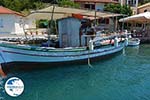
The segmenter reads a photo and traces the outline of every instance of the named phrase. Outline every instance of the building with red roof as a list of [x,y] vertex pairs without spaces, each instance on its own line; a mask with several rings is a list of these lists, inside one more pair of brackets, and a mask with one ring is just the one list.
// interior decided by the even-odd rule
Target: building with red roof
[[9,9],[2,6],[0,6],[0,34],[5,33],[12,33],[19,34],[24,32],[23,28],[24,24],[23,25],[24,19],[25,16],[24,15],[20,13]]
[[0,14],[11,14],[20,16],[24,16],[24,15],[20,13],[9,9],[2,6],[0,6]]
[[105,5],[109,3],[118,4],[119,3],[118,0],[74,0],[74,2],[79,3],[82,9],[83,8],[93,10],[99,11],[103,11]]

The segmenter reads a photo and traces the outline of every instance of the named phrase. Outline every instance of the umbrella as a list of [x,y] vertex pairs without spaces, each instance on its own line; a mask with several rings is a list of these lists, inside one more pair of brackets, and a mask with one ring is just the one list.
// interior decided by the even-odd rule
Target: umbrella
[[124,18],[120,19],[119,22],[130,22],[143,23],[149,23],[150,21],[150,12],[144,12],[146,13],[142,13],[135,15]]

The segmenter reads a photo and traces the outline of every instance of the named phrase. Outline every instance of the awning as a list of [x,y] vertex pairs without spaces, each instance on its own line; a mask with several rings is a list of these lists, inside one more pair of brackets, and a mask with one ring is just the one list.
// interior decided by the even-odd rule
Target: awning
[[137,15],[130,16],[125,18],[120,19],[119,22],[130,22],[143,23],[149,23],[150,21],[150,12],[144,12],[146,13],[142,13]]
[[[54,19],[59,19],[64,18],[70,16],[72,16],[72,14],[79,14],[83,16],[94,17],[95,15],[95,11],[86,10],[80,9],[71,8],[67,8],[55,6],[54,13]],[[28,14],[27,18],[31,18],[39,20],[37,19],[49,19],[51,18],[53,6],[50,6],[50,7],[39,10],[32,12],[29,16]],[[113,17],[118,16],[122,16],[122,14],[117,14],[111,13],[99,12],[100,11],[96,12],[96,17],[100,18]]]

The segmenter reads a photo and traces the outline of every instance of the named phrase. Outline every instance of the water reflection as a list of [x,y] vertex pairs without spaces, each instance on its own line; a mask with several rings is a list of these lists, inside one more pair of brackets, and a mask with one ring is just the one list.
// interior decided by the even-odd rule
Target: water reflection
[[[45,69],[41,70],[23,71],[18,72],[16,71],[9,73],[7,77],[16,76],[17,76],[21,79],[22,79],[25,85],[25,90],[23,94],[17,98],[12,98],[6,95],[4,91],[2,92],[4,99],[9,100],[65,100],[141,100],[145,99],[149,100],[150,98],[150,94],[149,96],[150,90],[150,61],[149,63],[150,55],[150,45],[142,45],[139,47],[127,47],[124,52],[124,53],[113,56],[108,59],[102,60],[97,61],[99,62],[92,63],[92,68],[89,67],[88,64],[80,65],[59,66],[59,67]],[[1,80],[2,84],[2,88],[4,80]]]

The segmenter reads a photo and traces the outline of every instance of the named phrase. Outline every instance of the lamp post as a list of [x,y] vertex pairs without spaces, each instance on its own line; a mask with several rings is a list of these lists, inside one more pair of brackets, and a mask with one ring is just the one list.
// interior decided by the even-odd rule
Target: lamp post
[[48,48],[50,45],[50,35],[52,31],[53,18],[54,14],[55,6],[55,4],[53,4],[52,13],[50,21],[50,25],[48,25]]
[[95,12],[94,19],[95,17],[94,22],[95,27],[97,22],[96,19],[97,14],[96,11],[97,13],[96,6],[96,2],[94,3],[95,5]]

